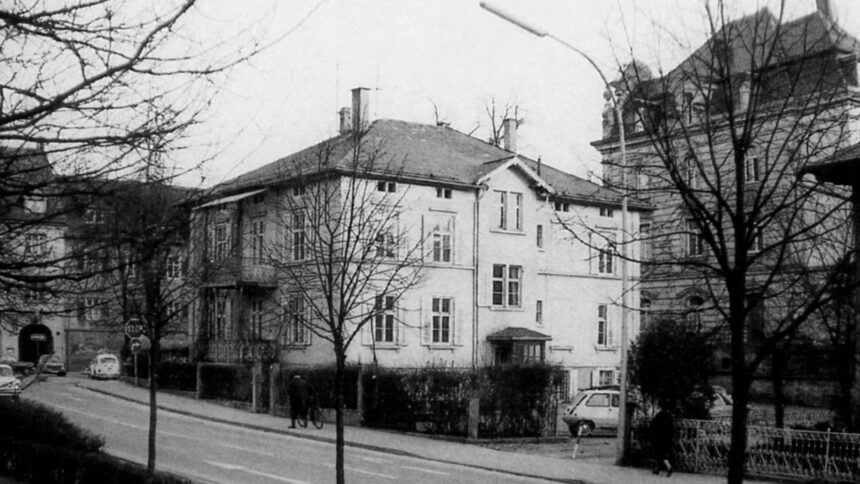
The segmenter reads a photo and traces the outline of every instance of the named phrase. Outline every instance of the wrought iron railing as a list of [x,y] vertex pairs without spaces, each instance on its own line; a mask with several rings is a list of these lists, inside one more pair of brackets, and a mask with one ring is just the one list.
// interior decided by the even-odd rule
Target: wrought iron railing
[[[748,426],[746,469],[748,475],[757,477],[852,482],[860,482],[860,434],[855,434],[785,429],[761,426]],[[677,424],[677,450],[676,461],[679,468],[696,473],[726,474],[731,437],[731,423],[722,421],[679,420]]]
[[211,361],[233,363],[238,362],[273,361],[277,359],[279,350],[278,345],[275,341],[261,340],[254,341],[230,339],[228,340],[213,340],[206,343],[206,354]]

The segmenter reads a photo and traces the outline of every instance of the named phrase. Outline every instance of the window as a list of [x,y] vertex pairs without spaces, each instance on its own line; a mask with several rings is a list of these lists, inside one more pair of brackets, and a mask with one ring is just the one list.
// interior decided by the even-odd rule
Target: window
[[103,210],[95,209],[85,209],[84,224],[101,224],[105,223],[105,213]]
[[172,321],[178,323],[187,323],[188,309],[186,305],[179,301],[173,300],[175,301],[169,301],[166,306],[166,316]]
[[83,259],[83,271],[90,273],[96,272],[102,269],[101,259],[100,254],[91,252],[84,254]]
[[640,299],[640,332],[646,331],[651,323],[651,307],[652,303],[651,303],[650,299],[644,297]]
[[653,256],[653,241],[651,237],[651,223],[640,224],[639,233],[640,249],[641,255],[640,257],[642,261],[650,261]]
[[265,236],[265,222],[263,218],[258,218],[251,220],[251,253],[252,261],[256,263],[262,263],[265,259],[265,250],[264,246]]
[[306,189],[305,185],[297,185],[293,187],[292,192],[293,197],[300,197],[306,194]]
[[522,273],[522,266],[494,264],[493,269],[492,296],[492,303],[494,306],[521,307]]
[[495,191],[498,208],[498,221],[497,228],[504,230],[512,230],[521,231],[523,220],[523,207],[522,209],[523,198],[522,194],[517,192]]
[[682,178],[687,187],[692,190],[699,188],[699,181],[697,161],[696,157],[693,155],[688,155],[684,160],[682,168]]
[[753,239],[750,248],[750,252],[758,253],[764,250],[764,243],[763,230],[757,227],[752,230],[754,230]]
[[748,154],[744,160],[745,166],[745,182],[748,183],[757,182],[761,180],[763,173],[762,161],[759,157],[753,154]]
[[446,297],[432,298],[432,325],[431,332],[432,338],[432,343],[438,344],[445,343],[449,344],[452,343],[453,317],[453,302],[452,298]]
[[310,344],[310,332],[308,327],[309,315],[309,307],[302,295],[290,295],[287,300],[287,304],[285,310],[286,326],[283,338],[283,344],[291,346],[307,345]]
[[25,250],[25,256],[40,256],[48,253],[47,238],[47,234],[40,232],[35,233],[26,234],[24,252]]
[[539,224],[536,227],[536,244],[537,248],[541,249],[544,248],[544,240],[543,225]]
[[93,297],[86,297],[85,300],[86,314],[85,319],[88,321],[100,321],[103,317],[103,301],[101,298]]
[[172,254],[168,256],[166,266],[167,277],[170,279],[176,279],[181,278],[182,266],[182,262],[181,257],[177,254]]
[[597,346],[603,348],[608,348],[614,346],[614,336],[611,325],[608,319],[608,306],[603,304],[598,305],[597,318]]
[[599,210],[599,215],[602,217],[610,218],[614,217],[614,211],[612,208],[604,207],[600,207]]
[[[602,369],[598,371],[598,380],[597,382],[598,386],[609,386],[615,384],[615,371],[610,369]],[[618,406],[617,401],[613,401],[613,406]],[[617,400],[617,396],[613,395],[613,400]]]
[[396,182],[377,181],[377,192],[385,192],[392,193],[396,192]]
[[613,262],[614,242],[609,242],[603,247],[598,249],[597,253],[598,259],[598,273],[603,274],[613,274]]
[[250,300],[249,309],[249,327],[250,335],[252,340],[259,340],[263,338],[263,300],[259,298],[254,298]]
[[541,300],[537,300],[536,302],[535,319],[536,324],[541,325],[542,325],[544,321],[543,310],[543,301]]
[[437,217],[433,222],[431,237],[432,251],[432,262],[450,263],[453,261],[452,250],[452,242],[454,221],[453,217]]
[[225,338],[227,322],[227,300],[226,296],[220,296],[216,298],[215,305],[215,313],[214,321],[215,325],[214,330],[214,337],[218,339],[223,339]]
[[609,407],[610,401],[609,394],[605,393],[597,393],[592,395],[586,403],[586,407]]
[[704,255],[705,251],[705,241],[695,221],[689,220],[687,223],[687,240],[686,247],[688,256],[695,257]]
[[452,197],[452,190],[449,188],[437,187],[436,190],[436,197],[438,198],[447,199],[451,199]]
[[693,296],[687,299],[687,304],[686,321],[697,328],[701,327],[702,321],[702,312],[704,303],[704,299],[699,296]]
[[24,197],[24,208],[28,211],[32,213],[38,214],[42,214],[46,212],[46,201],[45,197],[41,196],[30,195]]
[[227,224],[222,224],[215,225],[214,233],[215,256],[214,258],[215,262],[224,260],[228,257],[230,246],[229,233]]
[[301,261],[306,259],[306,220],[304,212],[298,211],[293,213],[290,226],[288,233],[288,248],[289,255],[292,261]]
[[380,296],[375,297],[373,333],[374,341],[378,343],[395,343],[395,298],[392,296]]
[[376,257],[387,258],[396,258],[396,241],[391,227],[382,227],[376,235],[375,241],[376,251]]
[[569,212],[570,208],[570,204],[565,202],[555,201],[554,204],[554,210],[558,212]]

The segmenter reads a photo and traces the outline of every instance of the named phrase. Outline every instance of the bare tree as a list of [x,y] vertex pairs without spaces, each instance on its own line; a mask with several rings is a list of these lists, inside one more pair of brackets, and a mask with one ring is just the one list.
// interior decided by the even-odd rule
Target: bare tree
[[[651,258],[645,261],[642,289],[660,296],[651,308],[693,314],[698,322],[720,332],[728,353],[734,396],[728,482],[743,482],[747,432],[747,407],[752,378],[764,363],[823,306],[834,298],[832,288],[839,279],[838,267],[850,257],[847,251],[820,258],[812,250],[819,241],[831,237],[846,220],[846,198],[825,195],[820,184],[800,177],[804,167],[828,156],[845,143],[851,126],[848,108],[856,80],[841,55],[857,44],[832,22],[817,13],[791,22],[783,21],[783,9],[773,14],[766,9],[734,21],[725,1],[715,0],[704,5],[710,38],[678,66],[654,76],[642,63],[634,62],[622,68],[620,81],[614,85],[623,108],[623,119],[611,119],[604,126],[604,140],[596,144],[603,153],[608,182],[651,202],[656,209],[649,223],[632,240],[650,246]],[[627,134],[628,164],[621,166],[618,145],[618,124],[623,123]],[[801,276],[810,269],[815,271],[815,279]],[[670,40],[680,43],[678,34]]]
[[518,104],[507,101],[502,105],[497,105],[496,97],[491,97],[485,108],[486,113],[490,124],[490,133],[488,142],[494,146],[501,147],[504,139],[504,121],[507,119],[514,119],[517,129],[525,122],[525,118]]
[[[214,76],[247,57],[257,48],[252,42],[240,46],[245,34],[217,44],[197,41],[199,29],[190,25],[189,18],[195,17],[195,0],[180,0],[145,6],[110,0],[83,1],[11,0],[0,7],[0,66],[0,184],[0,217],[4,222],[0,230],[0,310],[7,325],[20,325],[19,299],[35,291],[54,296],[59,290],[52,281],[87,278],[87,274],[75,273],[74,255],[62,250],[62,234],[47,229],[88,207],[71,205],[70,199],[91,201],[105,190],[93,181],[144,176],[146,153],[157,151],[165,153],[182,146],[189,128],[198,122],[212,98]],[[54,250],[40,250],[38,259],[24,250],[28,235],[35,242],[35,234],[41,234],[43,246]]]
[[296,180],[283,196],[277,223],[283,235],[282,241],[269,255],[280,281],[281,298],[285,303],[282,327],[287,343],[305,341],[307,331],[330,344],[335,358],[336,461],[337,483],[344,483],[344,370],[349,348],[364,336],[372,341],[389,340],[403,322],[395,309],[403,295],[421,283],[423,236],[410,223],[409,212],[402,199],[408,194],[401,188],[394,190],[398,164],[386,156],[383,145],[367,142],[360,131],[349,138],[346,167],[337,163],[343,148],[326,142],[295,163],[283,177]]

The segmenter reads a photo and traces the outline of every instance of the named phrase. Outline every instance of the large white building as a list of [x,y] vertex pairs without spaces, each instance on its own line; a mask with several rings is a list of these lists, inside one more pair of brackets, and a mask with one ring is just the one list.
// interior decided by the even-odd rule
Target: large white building
[[[380,307],[379,311],[397,311],[392,328],[376,328],[374,320],[386,325],[386,318],[372,319],[348,350],[348,362],[374,362],[391,367],[465,367],[545,361],[569,370],[569,393],[594,385],[616,383],[619,358],[622,295],[621,262],[615,241],[621,241],[621,195],[516,153],[516,124],[507,122],[505,150],[442,125],[436,126],[389,120],[362,123],[367,108],[366,89],[354,89],[352,114],[341,113],[341,135],[215,186],[210,196],[194,209],[190,252],[198,258],[201,298],[193,317],[199,355],[218,361],[240,361],[264,354],[287,365],[313,365],[333,362],[331,345],[306,331],[284,330],[282,322],[262,324],[276,318],[289,290],[273,262],[258,256],[262,247],[274,247],[285,235],[276,222],[285,218],[283,200],[305,190],[305,183],[325,177],[312,159],[324,150],[329,161],[325,175],[336,180],[349,172],[351,126],[367,126],[360,146],[386,154],[386,169],[363,171],[361,177],[374,189],[398,202],[400,231],[425,242],[421,284],[405,292],[392,306]],[[627,218],[628,228],[639,228],[639,214],[648,208],[633,202]],[[627,303],[638,308],[639,298],[633,283]],[[630,333],[638,330],[638,315],[630,314]],[[638,277],[638,266],[627,264],[631,279]]]

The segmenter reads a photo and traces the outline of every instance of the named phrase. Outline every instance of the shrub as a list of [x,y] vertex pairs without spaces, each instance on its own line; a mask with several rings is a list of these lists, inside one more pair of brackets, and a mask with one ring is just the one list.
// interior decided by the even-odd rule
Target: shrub
[[201,371],[201,390],[202,398],[221,399],[248,402],[252,401],[252,368],[248,365],[210,364],[203,364]]
[[[301,374],[308,382],[312,386],[319,405],[323,408],[335,408],[335,379],[336,367],[332,365],[311,368],[293,369],[286,369],[276,374],[276,384],[278,401],[285,405],[288,401],[288,387],[293,374]],[[343,384],[344,408],[349,409],[357,409],[358,378],[359,366],[349,365],[345,367]]]
[[104,442],[102,438],[71,424],[61,413],[38,403],[25,400],[13,401],[9,399],[0,399],[0,427],[5,438],[17,440],[26,440],[32,442],[64,447],[82,452],[94,452],[102,449]]
[[187,391],[196,391],[197,379],[197,365],[194,363],[170,362],[165,362],[158,365],[158,384],[160,388]]
[[561,373],[555,368],[544,363],[524,366],[507,366],[484,368],[479,374],[478,387],[481,401],[479,433],[480,437],[519,437],[543,435],[549,426],[554,424],[556,407],[552,403],[552,397],[560,381]]

